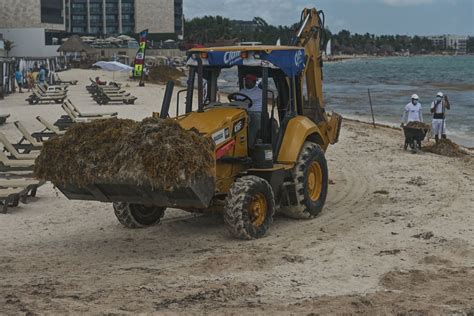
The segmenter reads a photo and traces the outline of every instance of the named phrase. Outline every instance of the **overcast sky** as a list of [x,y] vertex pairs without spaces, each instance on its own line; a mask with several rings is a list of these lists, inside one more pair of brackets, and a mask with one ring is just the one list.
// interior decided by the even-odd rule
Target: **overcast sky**
[[184,9],[186,18],[208,15],[219,15],[233,19],[241,19],[250,20],[256,16],[260,16],[270,23],[276,25],[290,25],[298,21],[302,8],[316,6],[318,10],[324,10],[326,17],[326,25],[334,32],[344,29],[359,33],[422,35],[449,34],[474,35],[474,0],[318,0],[314,1],[296,0],[184,0]]

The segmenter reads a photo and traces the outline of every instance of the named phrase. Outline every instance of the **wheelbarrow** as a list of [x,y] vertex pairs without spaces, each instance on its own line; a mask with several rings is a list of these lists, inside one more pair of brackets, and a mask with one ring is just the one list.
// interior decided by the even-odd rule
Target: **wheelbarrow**
[[421,151],[421,141],[425,140],[426,135],[429,130],[428,128],[421,128],[415,127],[403,126],[403,129],[405,137],[404,150],[407,150],[409,146],[411,150],[420,149]]

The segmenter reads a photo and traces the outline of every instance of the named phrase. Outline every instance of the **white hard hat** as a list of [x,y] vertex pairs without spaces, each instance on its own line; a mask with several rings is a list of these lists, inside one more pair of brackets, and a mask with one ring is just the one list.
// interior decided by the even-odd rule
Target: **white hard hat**
[[410,97],[413,99],[419,99],[418,95],[416,94],[414,94]]
[[438,92],[437,95],[437,96],[442,97],[444,96],[442,92]]

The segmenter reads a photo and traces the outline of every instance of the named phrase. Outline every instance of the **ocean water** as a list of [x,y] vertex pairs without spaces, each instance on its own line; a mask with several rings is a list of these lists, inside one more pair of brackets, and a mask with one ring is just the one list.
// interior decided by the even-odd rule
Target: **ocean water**
[[411,95],[415,93],[419,95],[423,110],[423,115],[425,122],[431,122],[430,105],[439,90],[447,95],[451,104],[451,110],[447,111],[446,118],[448,137],[465,146],[474,147],[474,56],[419,56],[415,57],[397,57],[351,60],[334,63],[325,63],[324,68],[324,92],[327,110],[332,110],[350,117],[356,117],[366,120],[371,120],[368,89],[370,89],[376,122],[394,124],[400,124],[404,106],[411,101]]
[[[447,95],[451,104],[451,110],[447,111],[447,116],[446,120],[448,137],[465,146],[474,147],[474,56],[418,56],[414,57],[397,57],[358,59],[349,60],[341,62],[325,63],[323,68],[324,80],[323,88],[327,111],[334,111],[346,116],[363,120],[371,121],[371,117],[368,93],[370,89],[376,122],[397,125],[401,123],[401,116],[405,105],[411,101],[411,95],[415,93],[419,95],[423,108],[423,114],[425,122],[431,122],[430,105],[439,90]],[[237,91],[236,70],[230,69],[222,72],[219,82],[219,86],[222,91],[228,93]]]

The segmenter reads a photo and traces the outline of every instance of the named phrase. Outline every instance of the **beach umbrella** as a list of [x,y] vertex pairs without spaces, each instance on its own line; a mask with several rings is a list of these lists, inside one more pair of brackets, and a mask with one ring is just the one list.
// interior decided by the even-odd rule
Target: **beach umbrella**
[[115,73],[116,71],[123,72],[129,72],[133,70],[133,67],[124,64],[116,61],[107,62],[105,61],[99,61],[92,65],[99,67],[104,70],[113,72],[113,80],[115,80]]
[[88,43],[89,43],[94,41],[95,39],[95,37],[91,36],[83,36],[79,38],[83,39],[81,40]]
[[121,40],[114,37],[109,37],[104,40],[107,42],[116,42],[121,41]]
[[116,72],[114,71],[124,72],[128,72],[134,69],[132,67],[119,62],[114,61],[108,62],[104,61],[100,61],[93,64],[93,65],[101,68],[107,71],[111,71]]
[[132,37],[125,35],[121,35],[117,36],[117,39],[123,40],[125,41],[134,40]]

